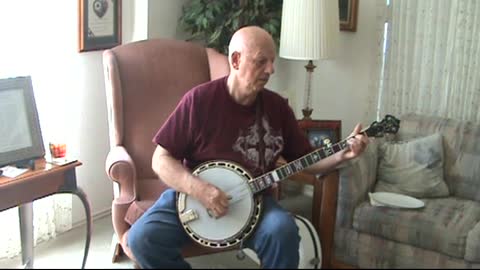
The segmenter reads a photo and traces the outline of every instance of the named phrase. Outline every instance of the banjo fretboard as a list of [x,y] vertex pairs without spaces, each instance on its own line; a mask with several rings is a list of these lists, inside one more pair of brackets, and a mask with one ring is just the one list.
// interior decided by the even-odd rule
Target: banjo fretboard
[[[347,141],[349,137],[337,143],[326,147],[320,148],[280,167],[272,171],[258,177],[249,182],[250,187],[254,194],[266,189],[275,183],[283,180],[294,174],[299,172],[319,161],[322,159],[332,155],[348,147]],[[375,121],[368,127],[358,133],[363,133],[370,137],[381,137],[386,133],[394,134],[398,131],[400,120],[391,115],[386,115],[384,119],[380,122]]]
[[[230,204],[238,203],[239,207],[232,207],[224,217],[216,218],[210,209],[206,209],[202,203],[182,192],[178,192],[177,203],[177,211],[183,227],[192,240],[203,246],[221,249],[241,245],[244,239],[254,231],[262,212],[262,198],[253,195],[270,187],[275,183],[285,179],[307,168],[321,160],[349,147],[347,141],[355,135],[351,135],[350,137],[336,144],[317,149],[295,160],[253,179],[249,173],[240,166],[224,160],[219,160],[208,162],[196,168],[192,174],[205,177],[205,181],[214,184],[221,184],[225,188],[224,192],[231,196]],[[366,130],[360,132],[365,134],[369,137],[379,137],[386,133],[396,133],[399,126],[399,120],[388,114],[381,122],[374,121]],[[225,183],[227,179],[233,184]]]
[[283,180],[294,174],[299,172],[303,170],[317,162],[342,150],[348,147],[346,140],[337,143],[332,145],[332,146],[320,148],[316,150],[282,166],[272,171],[258,177],[254,179],[249,183],[252,190],[254,194],[261,191],[266,189],[275,183]]

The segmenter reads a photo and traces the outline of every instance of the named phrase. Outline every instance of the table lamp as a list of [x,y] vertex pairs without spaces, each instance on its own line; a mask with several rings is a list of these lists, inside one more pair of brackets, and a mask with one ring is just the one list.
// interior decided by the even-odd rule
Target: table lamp
[[304,103],[303,113],[304,119],[311,119],[310,116],[313,110],[311,107],[311,89],[312,73],[316,67],[313,63],[314,60],[326,59],[335,57],[336,55],[339,42],[339,10],[338,1],[332,0],[283,0],[280,40],[279,56],[286,59],[299,60],[305,60],[309,62],[305,67],[307,72],[306,77]]

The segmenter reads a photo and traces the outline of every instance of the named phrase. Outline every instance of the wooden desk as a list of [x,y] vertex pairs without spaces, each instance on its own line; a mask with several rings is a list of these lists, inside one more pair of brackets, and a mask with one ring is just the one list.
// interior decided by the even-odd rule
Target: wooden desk
[[8,178],[0,175],[0,211],[19,206],[20,231],[21,235],[22,258],[22,262],[26,268],[32,268],[34,259],[33,252],[33,201],[53,194],[62,193],[69,193],[77,195],[80,199],[85,207],[87,222],[87,230],[85,247],[82,268],[84,268],[88,254],[91,237],[91,232],[92,224],[90,204],[83,190],[77,186],[75,169],[83,163],[76,161],[72,163],[60,166],[48,163],[43,159],[39,159],[35,161],[35,169],[26,172],[15,178]]

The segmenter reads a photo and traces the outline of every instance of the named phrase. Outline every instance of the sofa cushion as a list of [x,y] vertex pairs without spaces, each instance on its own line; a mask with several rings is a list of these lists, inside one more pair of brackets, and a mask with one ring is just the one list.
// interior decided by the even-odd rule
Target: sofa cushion
[[411,114],[406,114],[401,117],[401,126],[396,136],[396,140],[408,140],[414,138],[428,135],[436,132],[440,132],[444,139],[444,158],[445,162],[444,167],[444,176],[451,195],[480,202],[480,183],[479,179],[480,171],[480,123],[450,119],[434,116]]
[[479,262],[480,264],[480,222],[475,225],[475,226],[468,234],[467,239],[465,256],[465,260],[472,262]]
[[375,191],[393,192],[420,198],[427,198],[449,196],[449,191],[444,179],[443,174],[444,154],[442,136],[438,132],[432,135],[419,138],[404,142],[386,142],[381,144],[379,148],[379,161],[377,177],[377,183],[375,187]]
[[355,269],[480,269],[480,263],[469,262],[463,259],[457,258],[438,252],[417,247],[369,234],[359,232],[352,229],[342,228],[336,227],[335,232],[335,248],[334,246],[335,261],[343,263],[351,266]]
[[421,209],[405,209],[371,206],[369,202],[365,202],[361,204],[355,209],[354,216],[353,227],[358,231],[371,234],[399,242],[423,248],[440,252],[454,257],[463,259],[465,255],[465,250],[468,234],[480,220],[480,203],[473,201],[453,197],[446,198],[424,199],[425,203],[425,207]]

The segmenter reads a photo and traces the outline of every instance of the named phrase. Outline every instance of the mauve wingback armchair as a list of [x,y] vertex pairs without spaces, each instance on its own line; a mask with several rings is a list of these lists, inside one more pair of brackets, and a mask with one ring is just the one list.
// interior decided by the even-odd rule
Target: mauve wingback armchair
[[[116,240],[112,261],[116,261],[124,252],[129,258],[134,259],[126,244],[126,238],[131,225],[160,195],[167,187],[158,178],[151,167],[152,156],[155,146],[152,142],[153,136],[173,110],[183,95],[195,85],[227,75],[229,71],[227,56],[221,54],[210,48],[206,48],[190,42],[170,39],[151,39],[124,44],[104,51],[103,60],[108,112],[110,150],[106,159],[105,169],[108,176],[114,183],[114,198],[112,204],[112,219]],[[192,245],[184,249],[185,257],[209,253],[213,250]]]

